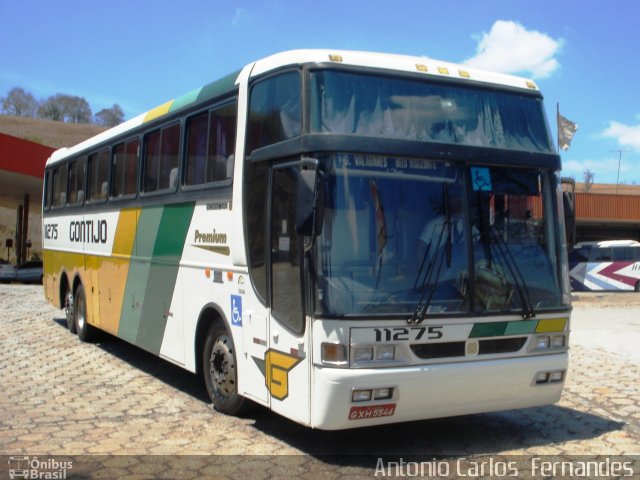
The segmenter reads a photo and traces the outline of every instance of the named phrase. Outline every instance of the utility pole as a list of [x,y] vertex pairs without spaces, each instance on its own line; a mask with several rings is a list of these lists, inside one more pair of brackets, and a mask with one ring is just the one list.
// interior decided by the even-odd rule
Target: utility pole
[[619,149],[617,150],[611,150],[611,152],[618,152],[619,154],[618,169],[617,173],[616,190],[616,195],[618,192],[619,178],[621,162],[622,153],[627,153],[632,151],[628,149]]

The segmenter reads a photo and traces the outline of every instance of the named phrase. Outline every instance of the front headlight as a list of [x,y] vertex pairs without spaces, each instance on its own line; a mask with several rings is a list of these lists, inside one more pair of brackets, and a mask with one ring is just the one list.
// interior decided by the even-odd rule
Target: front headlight
[[532,341],[529,348],[529,352],[533,353],[561,351],[566,349],[567,343],[567,335],[563,332],[562,334],[540,335],[535,336]]

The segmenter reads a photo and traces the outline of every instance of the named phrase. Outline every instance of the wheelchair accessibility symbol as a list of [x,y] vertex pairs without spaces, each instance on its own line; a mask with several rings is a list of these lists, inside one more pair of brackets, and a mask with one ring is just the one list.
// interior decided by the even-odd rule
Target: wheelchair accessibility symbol
[[231,317],[233,326],[242,326],[242,297],[237,295],[231,295]]

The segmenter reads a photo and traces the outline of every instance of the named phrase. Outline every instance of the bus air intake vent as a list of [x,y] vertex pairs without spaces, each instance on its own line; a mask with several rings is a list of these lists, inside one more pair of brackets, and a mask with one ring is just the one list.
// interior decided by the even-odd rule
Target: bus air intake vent
[[[415,355],[422,359],[433,359],[442,358],[465,357],[465,342],[445,342],[443,343],[421,344],[411,345],[411,349]],[[508,338],[479,340],[479,350],[478,355],[500,354],[516,352],[520,350],[526,342],[526,337],[512,337]]]

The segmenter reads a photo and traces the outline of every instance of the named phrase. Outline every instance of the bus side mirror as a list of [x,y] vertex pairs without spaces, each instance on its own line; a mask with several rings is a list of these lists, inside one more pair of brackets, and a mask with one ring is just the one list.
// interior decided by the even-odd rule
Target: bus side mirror
[[318,168],[318,161],[310,158],[303,158],[300,163],[300,169],[298,170],[296,192],[296,210],[295,214],[296,222],[296,231],[298,235],[315,237],[321,233],[322,227],[323,208],[322,175]]

